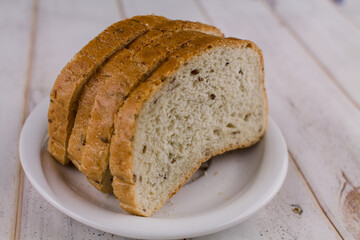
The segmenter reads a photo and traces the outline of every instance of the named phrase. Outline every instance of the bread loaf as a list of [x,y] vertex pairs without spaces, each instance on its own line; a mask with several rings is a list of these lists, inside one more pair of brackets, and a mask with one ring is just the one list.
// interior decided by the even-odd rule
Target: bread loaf
[[267,124],[267,102],[264,88],[263,61],[261,52],[255,44],[247,40],[229,39],[206,36],[201,38],[190,41],[188,45],[174,52],[169,59],[131,93],[117,114],[114,125],[115,131],[111,141],[110,154],[110,167],[113,177],[113,185],[114,193],[124,209],[134,214],[145,216],[149,216],[162,206],[166,200],[173,196],[198,168],[200,164],[213,156],[233,149],[247,147],[257,142],[264,135]]
[[77,108],[77,102],[84,85],[95,70],[107,59],[120,49],[147,31],[150,27],[169,20],[159,16],[137,16],[132,18],[121,21],[114,24],[109,27],[92,40],[74,56],[72,60],[64,67],[54,83],[50,96],[50,104],[48,114],[48,129],[49,137],[48,150],[50,154],[62,164],[66,164],[70,161],[67,157],[66,151],[69,137],[72,129]]
[[184,21],[173,21],[157,16],[137,16],[112,25],[82,49],[64,68],[59,75],[51,92],[48,116],[49,141],[48,150],[60,163],[65,164],[71,159],[75,166],[82,171],[90,183],[103,192],[109,193],[113,191],[122,208],[131,213],[142,216],[150,216],[164,204],[166,200],[173,196],[199,167],[201,163],[218,154],[231,150],[250,146],[258,141],[266,132],[268,117],[268,107],[264,84],[264,70],[261,50],[251,41],[232,38],[225,38],[216,27]]
[[[204,35],[197,32],[180,32],[183,30],[192,30],[222,36],[222,33],[217,29],[211,26],[198,23],[183,21],[171,21],[163,24],[160,24],[135,40],[128,46],[117,53],[102,66],[102,67],[88,82],[81,98],[75,122],[69,142],[68,152],[70,157],[95,187],[101,191],[106,192],[111,192],[111,179],[108,168],[109,146],[113,130],[113,119],[116,112],[131,89],[140,81],[146,78],[158,65],[162,63],[171,52],[189,40]],[[82,158],[76,158],[77,155]]]

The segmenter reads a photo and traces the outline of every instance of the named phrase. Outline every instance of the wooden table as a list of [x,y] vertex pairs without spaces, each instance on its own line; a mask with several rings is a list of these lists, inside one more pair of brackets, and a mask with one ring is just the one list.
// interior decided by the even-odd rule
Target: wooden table
[[21,128],[27,116],[41,99],[48,96],[54,80],[61,69],[81,47],[106,27],[116,21],[133,15],[154,13],[174,19],[185,19],[199,21],[217,26],[228,36],[253,40],[263,51],[265,62],[265,78],[271,114],[282,130],[287,142],[290,159],[289,171],[283,187],[270,204],[248,220],[228,230],[198,239],[360,239],[360,0],[333,1],[327,0],[283,0],[253,1],[219,0],[172,1],[148,0],[135,1],[127,0],[109,1],[87,0],[66,1],[46,0],[1,0],[0,5],[0,57],[1,83],[0,106],[1,121],[0,160],[0,239],[125,239],[92,228],[80,223],[61,213],[44,200],[31,185],[24,175],[19,162],[18,151],[18,139]]

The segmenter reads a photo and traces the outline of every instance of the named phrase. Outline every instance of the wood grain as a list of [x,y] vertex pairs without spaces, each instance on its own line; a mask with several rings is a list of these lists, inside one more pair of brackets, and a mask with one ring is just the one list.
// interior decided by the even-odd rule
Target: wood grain
[[0,140],[0,157],[1,161],[0,176],[0,191],[2,198],[0,202],[0,239],[14,238],[16,223],[16,219],[18,208],[18,193],[20,170],[20,164],[18,154],[18,139],[23,122],[23,116],[25,112],[23,95],[27,92],[26,85],[27,75],[28,55],[30,47],[30,29],[32,14],[32,2],[19,0],[17,1],[0,1],[0,28],[0,50],[1,54],[0,69],[2,73],[1,82],[0,106],[0,117],[1,121],[0,130],[2,137]]
[[354,103],[360,111],[360,93],[359,95],[360,83],[358,77],[360,74],[360,31],[346,20],[332,5],[328,0],[320,0],[316,1],[306,0],[302,1],[290,0],[283,0],[269,5],[286,28],[295,36],[314,59],[316,64],[323,68],[328,75],[329,79],[335,82],[339,87]]
[[[350,230],[349,226],[355,224],[358,219],[344,216],[344,202],[339,197],[344,181],[341,171],[344,171],[355,187],[360,185],[359,173],[360,169],[359,159],[360,153],[359,145],[360,139],[360,130],[358,126],[360,119],[360,112],[337,87],[323,70],[316,63],[299,42],[270,11],[267,6],[258,1],[249,1],[241,4],[234,1],[207,1],[204,5],[209,12],[211,17],[227,32],[237,37],[251,39],[255,41],[263,50],[265,62],[266,83],[269,100],[270,113],[275,119],[281,128],[285,136],[290,150],[293,154],[300,168],[314,192],[326,215],[345,239],[357,238],[359,232]],[[246,8],[242,7],[246,3]]]
[[284,185],[280,191],[272,201],[263,209],[246,221],[228,230],[223,231],[211,235],[198,238],[199,240],[232,239],[330,239],[341,239],[341,238],[324,216],[321,211],[314,198],[309,193],[305,182],[298,170],[292,159],[290,157],[289,170]]

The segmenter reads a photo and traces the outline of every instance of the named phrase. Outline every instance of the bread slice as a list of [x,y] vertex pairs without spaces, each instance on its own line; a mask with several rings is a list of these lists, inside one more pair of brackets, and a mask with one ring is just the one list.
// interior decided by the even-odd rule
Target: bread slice
[[264,86],[263,59],[260,50],[252,41],[229,38],[228,39],[207,36],[192,41],[186,46],[174,52],[168,61],[161,66],[144,82],[132,91],[119,111],[114,121],[115,132],[111,140],[110,153],[110,167],[113,178],[113,185],[114,193],[120,202],[121,207],[131,213],[143,216],[149,216],[162,206],[166,200],[173,196],[198,168],[201,163],[218,154],[231,150],[250,146],[255,143],[264,135],[267,125],[267,101]]
[[[183,30],[193,30],[222,36],[221,32],[215,28],[204,24],[181,21],[175,21],[159,26],[140,37],[131,44],[125,49],[120,51],[107,62],[100,71],[102,75],[108,76],[102,80],[103,84],[95,85],[91,92],[98,92],[93,102],[90,119],[81,123],[88,122],[88,124],[84,124],[74,125],[74,128],[81,129],[81,135],[76,138],[82,140],[80,136],[86,136],[86,147],[78,149],[82,152],[81,166],[81,170],[93,184],[98,189],[104,192],[111,192],[111,178],[109,178],[108,162],[109,148],[111,138],[113,131],[113,119],[115,114],[132,88],[144,79],[162,63],[172,51],[188,41],[204,35],[197,32],[177,32]],[[95,79],[102,79],[97,77],[95,74]],[[73,133],[70,140],[70,142],[73,137]],[[89,109],[88,105],[85,109]]]
[[67,164],[69,161],[66,154],[67,145],[75,117],[77,106],[77,101],[84,85],[95,70],[109,57],[135,39],[147,31],[150,27],[169,20],[163,17],[155,16],[138,16],[118,22],[112,25],[105,30],[78,52],[70,62],[62,69],[53,86],[50,97],[50,104],[48,114],[48,127],[49,137],[48,150],[53,157],[63,164]]

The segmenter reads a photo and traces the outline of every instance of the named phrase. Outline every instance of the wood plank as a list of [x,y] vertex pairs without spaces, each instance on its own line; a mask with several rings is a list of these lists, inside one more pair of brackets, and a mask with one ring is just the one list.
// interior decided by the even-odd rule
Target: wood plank
[[330,79],[336,82],[345,93],[357,106],[360,110],[360,93],[359,95],[360,83],[358,77],[360,74],[360,31],[340,14],[328,0],[311,1],[311,0],[298,1],[294,0],[275,1],[275,4],[269,4],[276,14],[287,28],[289,28],[290,32],[295,35],[316,60],[316,63],[323,67],[328,74]]
[[2,198],[0,202],[0,239],[9,239],[14,237],[16,223],[19,181],[20,165],[18,154],[18,139],[23,121],[23,109],[24,99],[23,95],[26,90],[24,88],[27,77],[28,56],[30,45],[30,29],[32,14],[32,1],[18,0],[14,1],[8,0],[0,1],[0,50],[1,54],[0,69],[2,75],[1,79],[0,110],[0,118],[1,120],[0,131],[3,137],[0,140],[0,157],[1,161],[0,176],[0,194]]
[[[39,7],[38,30],[37,32],[35,50],[36,54],[34,60],[30,90],[30,111],[41,100],[49,95],[52,85],[61,69],[73,56],[78,50],[99,33],[114,22],[120,20],[117,8],[116,2],[101,2],[94,0],[79,0],[68,2],[52,0],[48,1],[40,0]],[[113,238],[112,234],[105,233],[92,228],[80,223],[61,213],[44,200],[26,179],[24,185],[20,239],[106,239]]]
[[[360,199],[356,193],[360,184],[360,150],[359,146],[360,138],[360,112],[338,88],[329,78],[327,74],[314,60],[295,38],[271,12],[268,7],[259,1],[247,1],[241,3],[229,0],[220,2],[212,0],[202,2],[209,14],[226,32],[234,36],[254,40],[263,50],[265,61],[265,73],[270,112],[283,131],[290,149],[326,214],[345,239],[359,238],[359,225],[359,208],[351,209],[349,203],[355,204]],[[348,187],[343,191],[344,184]]]

